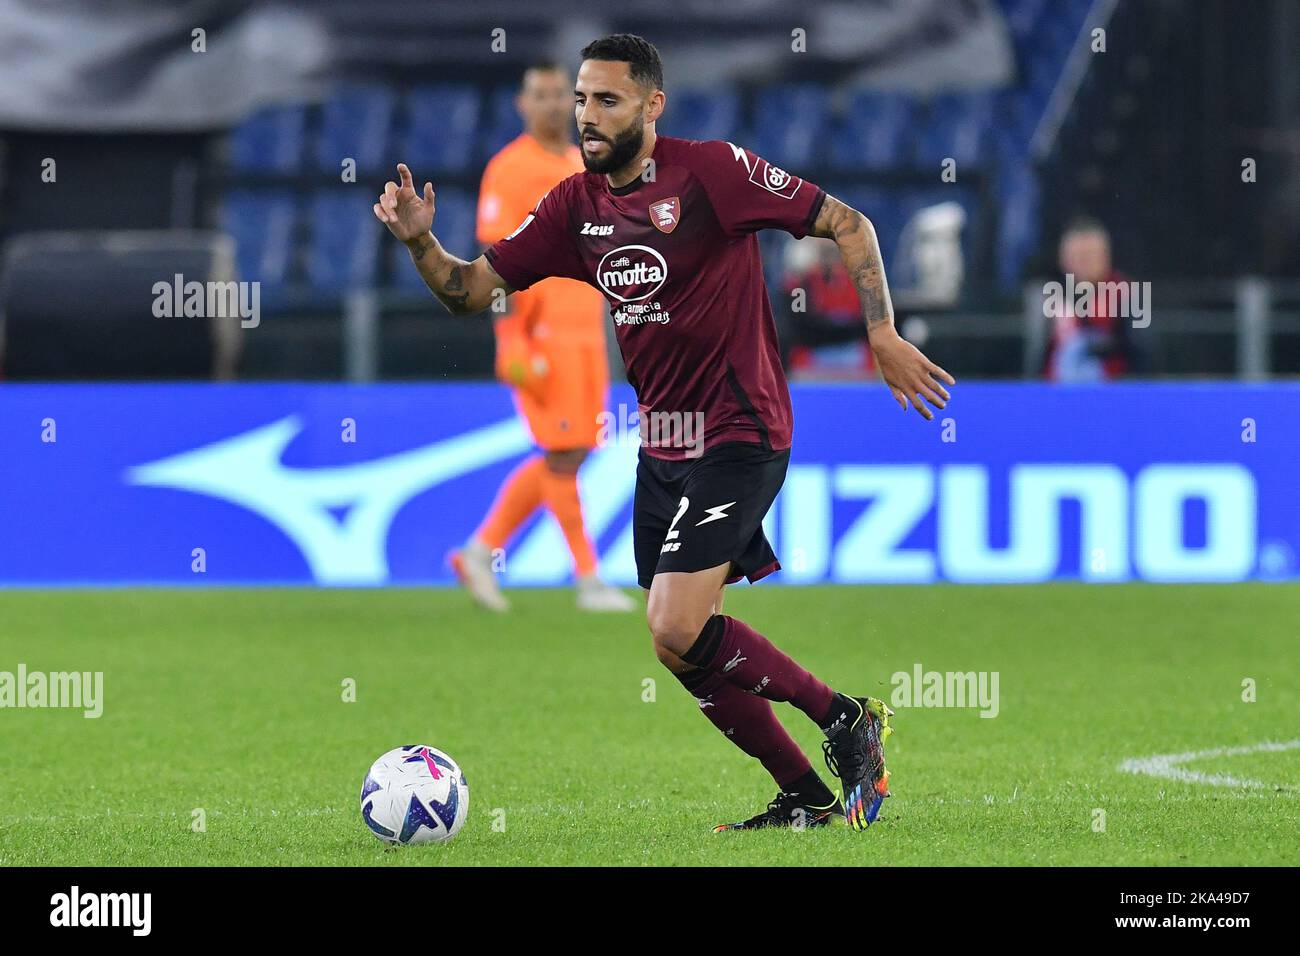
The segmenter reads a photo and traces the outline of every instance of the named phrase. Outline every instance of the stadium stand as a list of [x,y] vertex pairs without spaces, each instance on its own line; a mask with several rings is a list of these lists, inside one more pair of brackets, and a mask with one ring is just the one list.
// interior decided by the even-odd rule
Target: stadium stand
[[[940,22],[920,23],[915,48],[898,36],[881,42],[873,55],[820,41],[792,58],[780,30],[736,9],[686,13],[635,0],[608,27],[664,37],[670,106],[659,127],[666,135],[740,142],[863,210],[875,222],[900,310],[930,308],[937,355],[952,346],[960,364],[975,354],[974,337],[999,335],[998,364],[974,360],[982,374],[1020,375],[1012,344],[1025,335],[1023,281],[1056,272],[1055,241],[1068,217],[1085,210],[1115,225],[1116,259],[1145,274],[1244,275],[1254,268],[1250,250],[1267,247],[1263,273],[1275,274],[1298,255],[1278,187],[1212,190],[1205,183],[1237,147],[1217,135],[1240,118],[1221,115],[1199,140],[1176,138],[1217,101],[1205,88],[1179,88],[1176,64],[1224,32],[1261,33],[1268,18],[1206,19],[1200,40],[1144,7],[1099,0],[991,0],[961,8],[960,16],[994,27],[999,73],[982,75],[954,52]],[[330,375],[343,366],[344,325],[358,295],[369,296],[385,337],[395,316],[411,319],[413,343],[429,327],[429,296],[401,249],[371,224],[368,203],[399,158],[438,190],[438,236],[453,252],[472,258],[478,183],[486,160],[519,132],[514,80],[527,63],[571,52],[576,38],[556,33],[561,0],[537,0],[513,20],[509,54],[500,57],[468,42],[492,21],[488,9],[464,9],[453,24],[414,17],[401,43],[376,54],[380,27],[358,21],[341,0],[320,0],[334,33],[335,65],[309,93],[285,86],[285,101],[255,108],[233,125],[60,142],[60,202],[39,204],[17,189],[0,195],[0,238],[45,229],[223,229],[235,239],[239,278],[260,281],[263,306],[284,320],[261,329],[242,359],[257,375]],[[917,213],[949,202],[960,206],[959,293],[942,316],[936,300],[907,296]],[[39,165],[52,148],[38,136],[0,134],[10,168]],[[759,237],[770,288],[781,288],[788,237],[767,233]],[[88,185],[98,168],[112,166],[135,185],[106,193]],[[931,82],[925,53],[937,50],[961,67]],[[1114,55],[1091,56],[1088,43],[1097,22],[1105,22]],[[384,342],[369,353],[384,356],[375,374],[391,375],[390,359],[417,354]],[[129,202],[132,189],[151,189],[162,181],[170,186],[149,206]],[[1259,105],[1247,122],[1266,130],[1279,121]],[[927,66],[893,81],[876,67]],[[448,355],[449,374],[465,374],[474,362]],[[811,26],[832,6],[813,2],[804,12]],[[1224,72],[1219,80],[1244,88],[1257,79]],[[331,356],[327,365],[294,364],[307,354]]]
[[[926,98],[888,90],[840,89],[825,83],[736,84],[730,87],[674,89],[662,132],[687,138],[734,140],[818,181],[866,211],[876,223],[887,258],[894,254],[910,216],[928,204],[955,199],[968,211],[966,257],[974,272],[994,276],[996,289],[1011,295],[1039,239],[1039,189],[1027,150],[1091,4],[1086,0],[999,0],[1016,55],[1016,81],[999,92],[946,90]],[[439,226],[449,247],[462,254],[473,253],[474,194],[484,161],[520,132],[512,85],[454,80],[410,84],[367,82],[340,86],[320,105],[273,107],[254,114],[230,134],[230,177],[221,217],[238,239],[240,271],[263,280],[275,300],[281,287],[310,282],[317,294],[329,295],[372,280],[395,292],[419,292],[423,287],[399,257],[381,265],[378,242],[359,236],[356,204],[311,180],[304,197],[301,176],[337,174],[342,158],[354,159],[358,178],[384,176],[393,151],[417,165],[417,174],[434,180],[439,196]],[[274,247],[288,233],[307,237],[308,255],[300,262]],[[957,191],[935,184],[937,169],[950,159],[961,172]],[[247,189],[253,183],[267,192],[255,201]]]

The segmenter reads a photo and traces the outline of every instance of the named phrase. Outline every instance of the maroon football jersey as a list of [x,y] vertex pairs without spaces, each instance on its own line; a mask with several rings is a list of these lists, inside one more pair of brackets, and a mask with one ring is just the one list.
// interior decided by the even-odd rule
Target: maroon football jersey
[[643,440],[652,426],[646,453],[671,460],[686,457],[723,441],[746,441],[780,451],[791,446],[791,402],[780,360],[775,324],[763,276],[756,230],[778,227],[801,239],[811,227],[824,199],[823,191],[739,147],[720,141],[697,142],[659,136],[653,152],[653,181],[639,177],[620,189],[611,188],[604,174],[578,173],[555,185],[513,234],[490,247],[486,254],[494,269],[516,291],[550,276],[582,279],[602,291],[608,301],[629,380],[637,394]]

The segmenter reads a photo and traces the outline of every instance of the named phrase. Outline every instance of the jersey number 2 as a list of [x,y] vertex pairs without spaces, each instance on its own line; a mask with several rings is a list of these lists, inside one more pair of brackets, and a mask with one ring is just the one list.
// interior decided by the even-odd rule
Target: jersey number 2
[[677,524],[688,509],[690,504],[688,497],[682,497],[676,514],[665,536],[665,541],[660,554],[678,551],[682,543],[677,540],[681,534],[676,528]]

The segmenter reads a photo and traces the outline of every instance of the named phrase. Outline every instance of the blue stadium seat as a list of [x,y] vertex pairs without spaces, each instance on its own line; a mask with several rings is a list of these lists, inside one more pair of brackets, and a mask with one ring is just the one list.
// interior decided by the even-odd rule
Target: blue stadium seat
[[977,166],[986,161],[993,116],[993,95],[986,93],[941,94],[929,103],[929,114],[917,137],[915,160],[918,167],[928,170],[937,169],[945,158],[955,159],[959,169],[964,166]]
[[1008,25],[1014,37],[1018,40],[1032,35],[1036,29],[1049,0],[1012,0],[1008,3],[1004,0],[1004,4]]
[[303,155],[303,144],[306,121],[306,108],[300,105],[265,108],[247,117],[243,123],[232,131],[230,142],[230,156],[232,168],[241,172],[291,173],[299,170]]
[[996,105],[993,132],[995,147],[1000,157],[1005,160],[1023,159],[1026,155],[1041,114],[1028,97],[1018,91],[1010,91],[999,95]]
[[1078,31],[1074,25],[1063,20],[1052,20],[1050,29],[1046,30],[1040,40],[1042,55],[1054,62],[1063,65],[1070,53],[1073,46],[1077,39]]
[[490,96],[485,130],[479,141],[479,160],[485,162],[498,152],[507,144],[523,132],[523,125],[514,103],[517,87],[499,87]]
[[1025,94],[1032,111],[1041,115],[1059,78],[1061,65],[1059,61],[1055,61],[1045,57],[1033,56],[1025,64],[1026,89]]
[[[442,245],[451,253],[468,260],[476,258],[480,250],[476,238],[476,204],[473,196],[463,190],[447,188],[437,191],[434,231]],[[405,247],[393,241],[391,256],[393,285],[400,289],[426,289],[424,282],[411,264]]]
[[1031,166],[1026,163],[1008,166],[1000,177],[998,185],[1000,214],[997,239],[998,259],[996,266],[999,286],[1006,293],[1014,292],[1021,277],[1025,262],[1038,245],[1038,181]]
[[390,271],[390,286],[395,289],[406,291],[423,291],[428,294],[427,286],[414,266],[404,245],[395,241],[389,242],[385,238],[384,242],[388,249],[388,258]]
[[476,222],[477,206],[475,196],[465,191],[457,189],[445,189],[437,192],[435,228],[440,241],[449,252],[462,258],[473,259],[478,255],[479,247],[476,238]]
[[816,165],[822,158],[819,153],[829,121],[828,93],[824,86],[813,84],[790,84],[769,87],[760,91],[755,109],[752,142],[744,144],[773,164],[797,173],[801,170]]
[[322,107],[320,132],[315,145],[314,157],[316,168],[324,172],[339,173],[344,159],[353,158],[360,172],[377,170],[385,165],[390,129],[395,109],[395,96],[388,87],[370,85],[349,87],[338,90]]
[[312,233],[307,264],[308,280],[315,291],[329,293],[373,285],[376,277],[378,243],[385,230],[374,218],[372,210],[374,198],[357,186],[318,192],[311,201],[310,214]]
[[844,116],[831,133],[830,164],[839,169],[883,170],[905,165],[908,160],[909,138],[913,121],[914,108],[912,100],[904,94],[859,92],[851,98]]
[[1089,12],[1094,5],[1094,0],[1069,0],[1072,15],[1075,23],[1081,27],[1084,22]]
[[220,203],[219,214],[220,227],[233,236],[237,245],[236,258],[239,281],[260,281],[264,299],[278,292],[288,280],[294,246],[293,237],[299,203],[291,193],[277,189],[238,189],[227,194]]
[[402,154],[413,169],[426,170],[431,174],[466,172],[474,163],[475,136],[479,123],[481,95],[476,87],[466,84],[439,84],[414,87],[406,98],[409,123]]
[[663,134],[691,140],[734,140],[739,116],[739,99],[736,93],[730,90],[698,90],[684,89],[672,91],[664,117],[658,125]]

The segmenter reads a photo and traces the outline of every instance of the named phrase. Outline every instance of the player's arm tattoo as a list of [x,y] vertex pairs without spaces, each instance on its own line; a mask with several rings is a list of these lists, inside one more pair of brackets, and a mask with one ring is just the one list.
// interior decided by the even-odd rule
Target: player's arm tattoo
[[836,242],[849,275],[858,291],[868,332],[882,326],[893,324],[893,310],[878,241],[873,226],[863,214],[827,194],[810,233],[815,236],[832,239]]
[[449,311],[460,316],[480,312],[490,304],[495,289],[502,289],[507,295],[511,291],[483,256],[470,263],[449,254],[430,232],[409,241],[407,245],[412,261],[430,290]]
[[430,236],[427,235],[419,237],[411,243],[409,247],[412,257],[415,262],[421,261],[429,250],[432,249],[434,244]]
[[451,268],[447,281],[444,286],[444,292],[440,297],[452,312],[458,312],[466,307],[468,300],[468,293],[464,291],[464,281],[462,273],[462,266],[456,265]]

